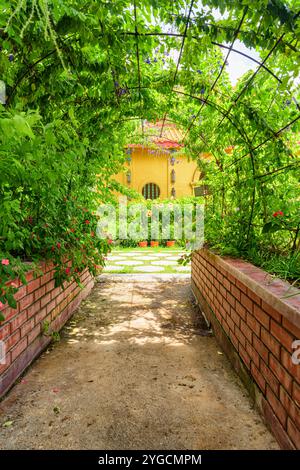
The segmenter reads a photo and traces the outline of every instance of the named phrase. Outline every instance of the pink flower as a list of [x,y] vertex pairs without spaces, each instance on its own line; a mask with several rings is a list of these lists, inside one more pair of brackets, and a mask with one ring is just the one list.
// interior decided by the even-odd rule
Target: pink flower
[[1,265],[6,265],[6,266],[10,264],[9,260],[7,259],[2,259],[1,263],[3,264]]

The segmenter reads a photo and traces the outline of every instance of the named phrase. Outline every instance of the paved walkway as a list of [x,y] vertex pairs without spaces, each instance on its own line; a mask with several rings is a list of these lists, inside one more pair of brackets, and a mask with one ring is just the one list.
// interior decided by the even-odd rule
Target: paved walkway
[[124,277],[112,279],[106,275],[64,329],[61,340],[39,358],[21,380],[0,404],[0,448],[5,449],[260,449],[275,449],[277,445],[252,406],[248,396],[224,355],[220,352],[215,340],[207,330],[198,310],[193,304],[189,281],[181,277],[147,278]]
[[178,260],[187,252],[182,250],[166,249],[162,249],[159,251],[156,249],[146,248],[140,251],[134,250],[119,250],[113,251],[108,255],[107,264],[103,272],[114,273],[191,273],[191,268],[190,263],[186,266],[179,265]]

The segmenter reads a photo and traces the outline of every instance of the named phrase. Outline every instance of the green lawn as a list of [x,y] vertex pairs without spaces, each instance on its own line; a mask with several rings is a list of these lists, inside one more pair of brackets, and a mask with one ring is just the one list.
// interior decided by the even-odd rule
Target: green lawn
[[174,252],[181,252],[188,251],[183,248],[183,247],[176,246],[172,247],[160,246],[156,247],[152,247],[148,246],[149,247],[143,247],[143,248],[138,246],[134,247],[113,246],[112,251],[113,252],[117,252],[115,251],[122,252],[130,252],[134,251],[134,252],[138,251],[145,252],[169,252],[167,251]]
[[[165,273],[169,274],[174,273],[178,274],[182,273],[186,274],[190,272],[190,265],[188,268],[184,268],[177,262],[183,254],[188,253],[188,251],[183,250],[178,247],[147,247],[143,248],[137,247],[113,247],[112,252],[108,255],[107,266],[104,271],[108,273],[136,274],[149,273]],[[144,256],[151,258],[151,254],[155,254],[154,259],[143,260]],[[136,265],[126,265],[127,262],[132,263],[136,263]],[[173,263],[169,265],[163,265],[167,262]],[[122,253],[127,256],[122,257]],[[178,259],[169,259],[173,257]]]

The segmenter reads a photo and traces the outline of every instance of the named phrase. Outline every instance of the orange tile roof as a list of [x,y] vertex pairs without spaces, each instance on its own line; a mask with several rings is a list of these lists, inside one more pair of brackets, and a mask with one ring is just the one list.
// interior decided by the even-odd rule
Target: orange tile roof
[[[147,129],[150,129],[149,137],[152,143],[156,144],[160,147],[167,149],[177,148],[181,148],[184,146],[179,142],[182,141],[183,136],[182,132],[178,129],[174,123],[169,122],[166,120],[163,126],[163,121],[156,121],[155,123],[151,123],[147,121],[144,124],[144,129],[147,134]],[[141,144],[129,144],[128,147],[141,147]],[[162,128],[163,127],[162,137],[160,136]],[[155,132],[152,134],[153,130]]]

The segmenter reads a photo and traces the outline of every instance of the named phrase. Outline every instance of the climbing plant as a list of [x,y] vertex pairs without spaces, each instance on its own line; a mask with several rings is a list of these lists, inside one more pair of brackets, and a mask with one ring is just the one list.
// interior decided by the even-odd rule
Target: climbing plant
[[[23,260],[53,259],[57,266],[57,283],[76,275],[86,266],[93,271],[102,261],[109,244],[94,237],[97,219],[95,210],[99,203],[112,199],[114,190],[122,190],[111,177],[120,170],[124,161],[124,144],[147,138],[143,122],[161,119],[161,136],[169,119],[182,129],[184,147],[187,154],[199,162],[203,181],[211,189],[206,201],[206,224],[207,240],[221,251],[254,258],[258,252],[278,254],[299,253],[299,112],[297,84],[299,73],[299,0],[115,0],[110,2],[98,0],[2,0],[0,15],[0,78],[6,86],[6,98],[0,108],[1,145],[0,176],[1,227],[0,234],[2,304],[8,302],[13,305],[14,288],[6,282],[28,270]],[[261,60],[249,59],[254,67],[233,88],[228,75],[226,63],[238,48],[238,41],[257,51]],[[72,269],[66,267],[66,259],[72,259]],[[211,154],[209,159],[201,159],[202,152]]]

